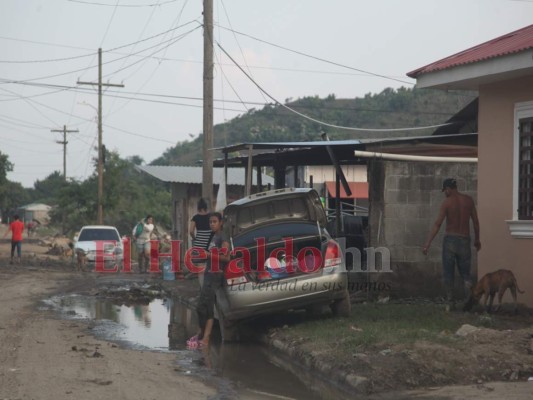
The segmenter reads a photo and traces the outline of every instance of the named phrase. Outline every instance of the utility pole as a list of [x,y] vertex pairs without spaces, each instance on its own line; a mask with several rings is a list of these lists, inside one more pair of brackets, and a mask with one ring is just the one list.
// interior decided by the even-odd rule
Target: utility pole
[[80,131],[78,130],[67,130],[66,126],[65,124],[62,130],[59,130],[55,129],[50,131],[53,132],[63,132],[63,141],[56,141],[56,143],[64,145],[63,146],[63,175],[65,182],[66,180],[66,147],[67,143],[66,136],[67,133],[77,133]]
[[98,48],[98,83],[77,81],[77,84],[84,85],[98,85],[98,198],[97,221],[98,224],[103,224],[103,158],[102,133],[102,86],[111,87],[124,87],[124,84],[112,84],[108,83],[104,84],[102,82],[102,49]]
[[212,152],[213,144],[213,0],[204,0],[204,60],[203,64],[204,68],[203,75],[203,166],[202,175],[203,179],[202,190],[202,196],[206,201],[211,210],[213,206],[212,202],[213,190],[213,156]]

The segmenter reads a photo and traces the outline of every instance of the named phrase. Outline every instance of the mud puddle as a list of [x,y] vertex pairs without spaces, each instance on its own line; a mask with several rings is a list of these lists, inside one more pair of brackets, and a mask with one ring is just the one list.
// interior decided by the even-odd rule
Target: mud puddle
[[194,376],[216,388],[218,394],[216,399],[307,399],[311,400],[329,398],[310,389],[309,382],[303,383],[277,359],[268,354],[262,345],[253,343],[223,344],[215,331],[209,350],[188,350],[185,346],[186,339],[197,332],[196,312],[183,303],[164,298],[155,298],[144,304],[136,304],[120,305],[108,299],[82,295],[54,296],[44,301],[45,308],[54,310],[63,318],[90,321],[91,332],[100,339],[119,343],[130,348],[141,350],[168,351],[176,354],[176,371],[182,374]]

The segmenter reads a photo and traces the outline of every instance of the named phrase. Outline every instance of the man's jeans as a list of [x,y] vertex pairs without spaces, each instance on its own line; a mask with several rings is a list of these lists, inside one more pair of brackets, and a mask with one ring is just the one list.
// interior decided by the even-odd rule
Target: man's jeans
[[455,265],[457,262],[458,271],[464,282],[466,296],[468,296],[470,288],[472,285],[472,279],[470,274],[471,266],[471,241],[469,237],[450,235],[445,235],[443,241],[442,266],[443,264],[443,280],[446,290],[447,300],[451,302],[453,298],[453,292]]

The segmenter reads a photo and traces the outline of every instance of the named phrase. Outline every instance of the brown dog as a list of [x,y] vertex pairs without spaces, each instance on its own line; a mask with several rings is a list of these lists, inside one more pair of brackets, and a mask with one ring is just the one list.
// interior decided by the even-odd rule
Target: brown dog
[[[513,273],[509,270],[500,269],[500,270],[490,273],[488,273],[479,280],[477,284],[471,288],[470,296],[463,309],[465,311],[469,311],[475,303],[479,302],[480,298],[484,295],[483,304],[486,308],[487,312],[491,313],[491,310],[495,294],[498,293],[498,305],[495,309],[495,311],[499,309],[503,295],[508,288],[510,289],[515,305],[514,311],[517,312],[517,296],[516,292],[525,293],[518,288],[516,279]],[[490,296],[490,301],[487,308],[487,301]]]

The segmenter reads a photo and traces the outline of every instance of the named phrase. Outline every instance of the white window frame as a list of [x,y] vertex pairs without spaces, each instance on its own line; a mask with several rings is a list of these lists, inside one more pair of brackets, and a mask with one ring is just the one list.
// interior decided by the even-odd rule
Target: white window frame
[[533,101],[526,102],[516,103],[514,109],[514,123],[513,136],[514,140],[513,147],[513,220],[506,220],[512,237],[519,238],[533,238],[533,220],[519,220],[518,213],[518,206],[519,200],[518,196],[519,178],[519,147],[520,143],[519,132],[519,121],[526,118],[533,118]]

